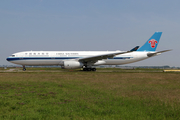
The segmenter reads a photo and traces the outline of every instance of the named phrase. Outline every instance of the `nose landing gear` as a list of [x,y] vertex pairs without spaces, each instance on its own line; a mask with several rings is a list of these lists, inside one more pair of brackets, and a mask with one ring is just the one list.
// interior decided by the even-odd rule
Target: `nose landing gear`
[[23,71],[26,71],[26,69],[24,65],[23,67]]

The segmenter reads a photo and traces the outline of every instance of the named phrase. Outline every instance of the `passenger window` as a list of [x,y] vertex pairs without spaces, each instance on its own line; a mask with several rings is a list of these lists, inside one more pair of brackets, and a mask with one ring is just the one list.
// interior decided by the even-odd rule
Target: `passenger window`
[[29,53],[29,55],[32,55],[32,53]]

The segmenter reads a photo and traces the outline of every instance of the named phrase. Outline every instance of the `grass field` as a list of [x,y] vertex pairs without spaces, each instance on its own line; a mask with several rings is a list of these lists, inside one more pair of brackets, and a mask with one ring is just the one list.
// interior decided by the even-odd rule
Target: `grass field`
[[96,72],[85,72],[78,70],[68,71],[70,70],[61,70],[57,68],[50,69],[34,68],[30,69],[25,72],[17,72],[18,70],[11,72],[0,72],[0,119],[39,119],[53,119],[53,120],[57,119],[61,120],[72,119],[82,120],[86,119],[119,120],[129,119],[136,120],[180,120],[180,73],[163,73],[162,70],[131,70],[109,69],[100,69]]

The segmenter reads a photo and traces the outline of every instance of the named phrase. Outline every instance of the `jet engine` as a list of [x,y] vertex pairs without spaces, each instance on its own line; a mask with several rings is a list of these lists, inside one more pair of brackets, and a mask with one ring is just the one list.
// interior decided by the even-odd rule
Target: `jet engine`
[[73,69],[80,68],[84,65],[80,62],[76,61],[64,61],[64,63],[62,67],[64,69]]

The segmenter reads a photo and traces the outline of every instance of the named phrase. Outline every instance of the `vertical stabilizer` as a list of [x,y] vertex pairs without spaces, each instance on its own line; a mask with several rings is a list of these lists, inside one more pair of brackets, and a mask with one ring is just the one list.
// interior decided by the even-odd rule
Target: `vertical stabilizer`
[[162,32],[155,32],[147,42],[141,47],[136,51],[156,51],[156,49],[158,45]]

